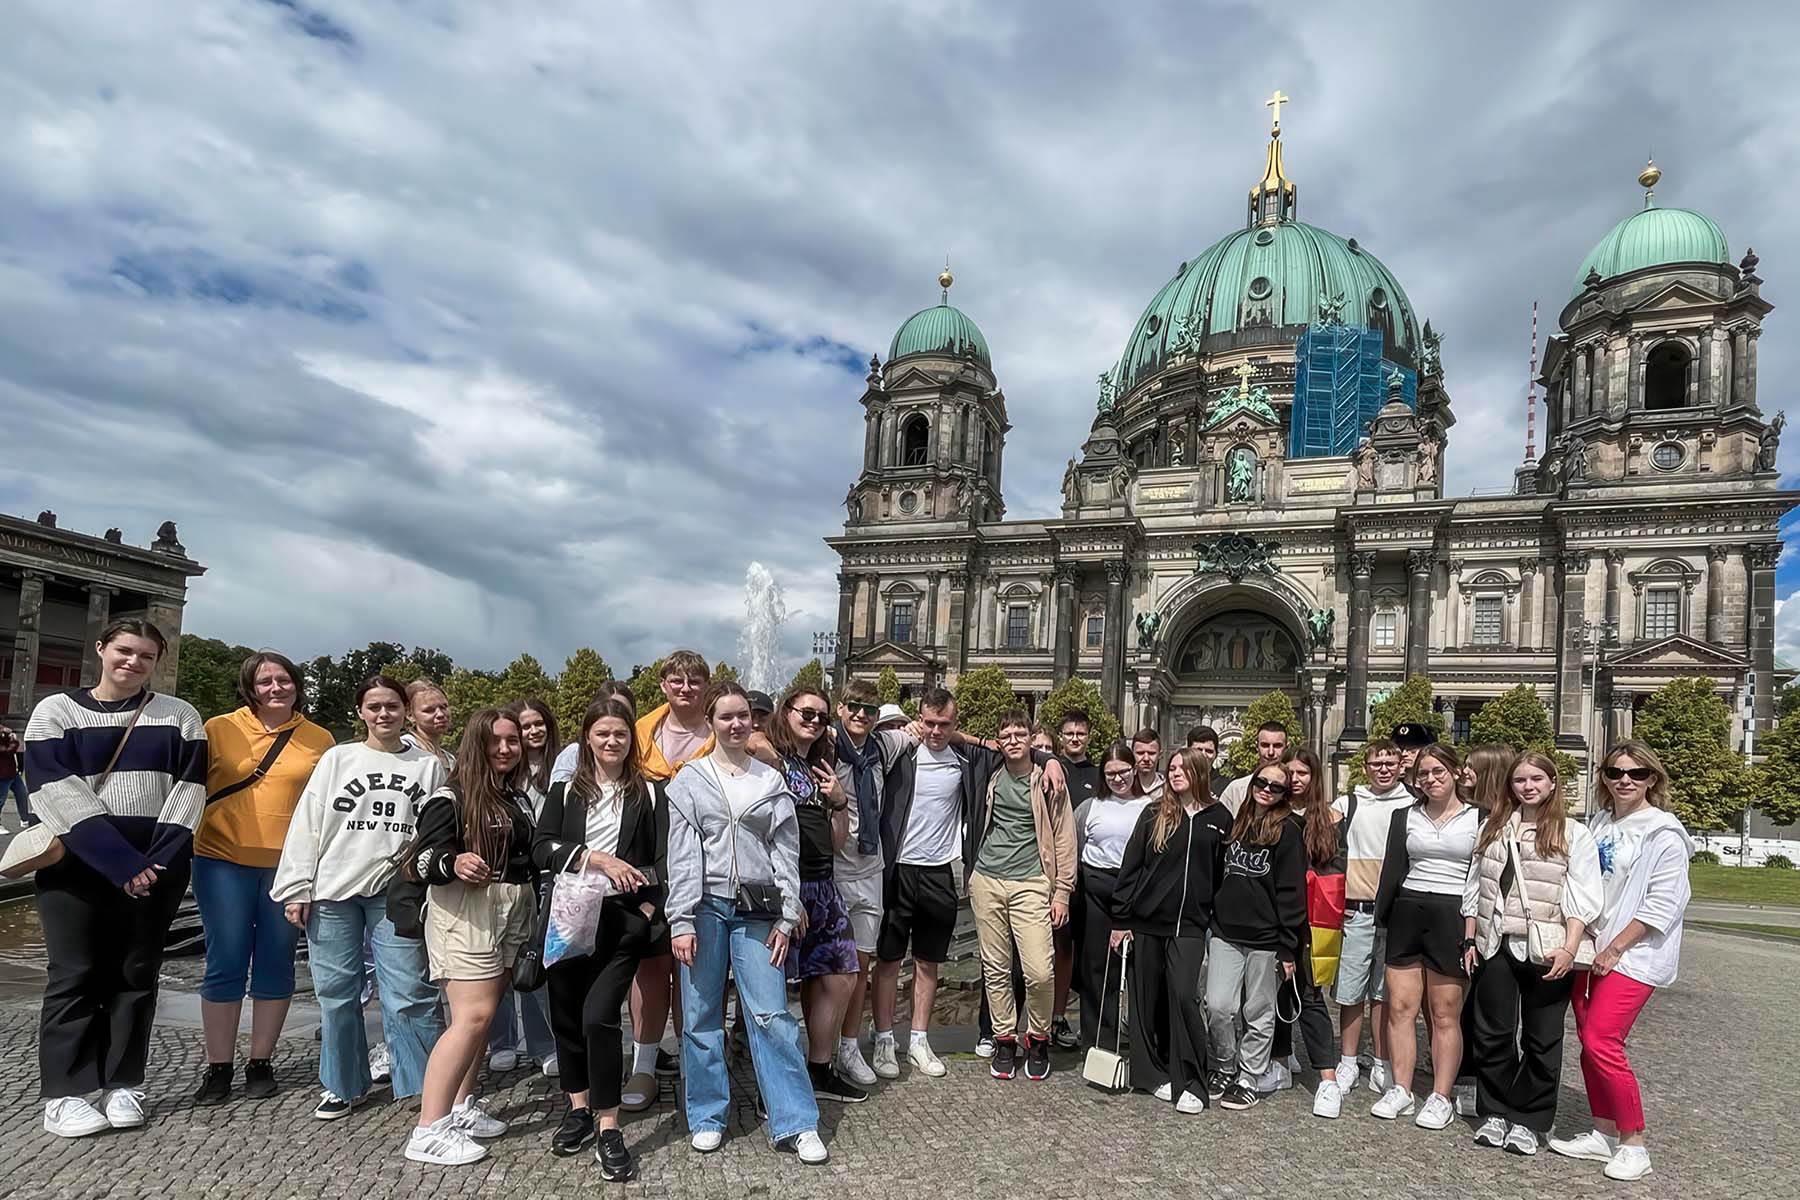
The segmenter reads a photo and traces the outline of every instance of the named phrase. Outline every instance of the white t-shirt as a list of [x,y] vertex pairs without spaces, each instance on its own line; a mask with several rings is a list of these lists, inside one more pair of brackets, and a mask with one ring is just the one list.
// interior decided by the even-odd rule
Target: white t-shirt
[[552,765],[549,779],[551,784],[559,782],[566,783],[573,779],[577,768],[579,752],[579,743],[572,742],[559,752]]
[[588,850],[616,854],[622,820],[623,786],[615,784],[602,784],[600,798],[586,810],[586,822],[583,841]]
[[1143,811],[1152,802],[1146,797],[1115,797],[1108,793],[1096,796],[1084,803],[1077,819],[1077,834],[1082,843],[1081,861],[1091,867],[1115,871],[1120,867],[1125,847]]
[[1594,814],[1590,824],[1601,867],[1603,892],[1602,921],[1619,913],[1622,898],[1633,869],[1639,859],[1645,838],[1663,822],[1659,811],[1646,805],[1622,820],[1617,820],[1603,810]]
[[1480,812],[1474,806],[1465,804],[1440,827],[1427,815],[1423,804],[1411,808],[1406,819],[1406,845],[1409,869],[1401,887],[1414,891],[1462,896],[1480,825]]
[[916,767],[912,803],[899,847],[897,863],[920,866],[943,866],[957,859],[960,849],[962,762],[952,748],[936,753],[921,743],[915,751]]

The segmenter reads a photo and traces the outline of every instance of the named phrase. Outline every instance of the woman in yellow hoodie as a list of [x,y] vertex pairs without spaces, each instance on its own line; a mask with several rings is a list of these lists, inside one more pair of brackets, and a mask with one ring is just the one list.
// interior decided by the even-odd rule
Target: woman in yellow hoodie
[[283,654],[262,651],[245,659],[236,688],[244,706],[206,722],[208,761],[206,808],[194,840],[193,889],[206,934],[206,969],[201,991],[202,1020],[208,1065],[195,1097],[197,1104],[217,1104],[229,1098],[234,1070],[234,1049],[245,990],[253,1000],[251,1051],[245,1074],[245,1096],[262,1099],[276,1092],[271,1060],[294,990],[297,931],[269,895],[293,810],[316,764],[333,743],[331,734],[298,712],[305,699],[301,671]]

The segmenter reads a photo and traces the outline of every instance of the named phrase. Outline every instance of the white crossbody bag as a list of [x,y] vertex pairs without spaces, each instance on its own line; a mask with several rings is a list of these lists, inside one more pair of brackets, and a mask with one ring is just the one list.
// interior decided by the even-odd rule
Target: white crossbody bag
[[[1527,958],[1533,965],[1546,966],[1552,954],[1566,945],[1566,928],[1564,923],[1538,921],[1531,918],[1522,859],[1515,831],[1509,826],[1506,835],[1518,897],[1526,914],[1527,934]],[[1597,948],[1592,936],[1585,929],[1575,948],[1572,969],[1586,969],[1592,966]]]
[[[1121,946],[1118,957],[1120,962],[1120,976],[1118,1016],[1115,1026],[1115,1048],[1109,1052],[1097,1045],[1087,1051],[1082,1073],[1085,1082],[1107,1091],[1117,1093],[1127,1091],[1129,1084],[1129,1065],[1121,1054],[1126,1002],[1126,969],[1131,942],[1128,938]],[[1103,994],[1110,974],[1112,957],[1109,953],[1107,965],[1103,973]]]

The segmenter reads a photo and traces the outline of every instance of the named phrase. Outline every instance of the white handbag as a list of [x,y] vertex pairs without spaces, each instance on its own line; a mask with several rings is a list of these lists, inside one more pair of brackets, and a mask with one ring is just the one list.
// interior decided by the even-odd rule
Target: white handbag
[[[1117,1093],[1126,1091],[1129,1086],[1129,1065],[1121,1053],[1125,1015],[1126,969],[1131,942],[1128,938],[1121,946],[1119,955],[1121,980],[1119,990],[1118,1018],[1115,1024],[1115,1048],[1109,1052],[1096,1045],[1087,1051],[1082,1072],[1085,1082],[1107,1091]],[[1103,995],[1110,974],[1112,955],[1108,954],[1107,966],[1103,972]]]

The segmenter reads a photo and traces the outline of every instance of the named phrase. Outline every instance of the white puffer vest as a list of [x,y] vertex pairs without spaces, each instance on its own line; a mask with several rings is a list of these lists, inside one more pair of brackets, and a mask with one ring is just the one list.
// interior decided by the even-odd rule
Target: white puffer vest
[[[1536,856],[1535,825],[1523,825],[1515,815],[1511,823],[1517,840],[1524,881],[1525,904],[1521,904],[1519,887],[1509,886],[1502,897],[1500,883],[1509,861],[1508,839],[1502,835],[1480,852],[1474,862],[1478,875],[1477,952],[1484,960],[1500,949],[1500,938],[1509,936],[1526,937],[1529,920],[1561,924],[1565,920],[1561,907],[1564,880],[1568,869],[1567,856],[1547,859]],[[1496,911],[1501,915],[1501,922],[1494,922]]]

